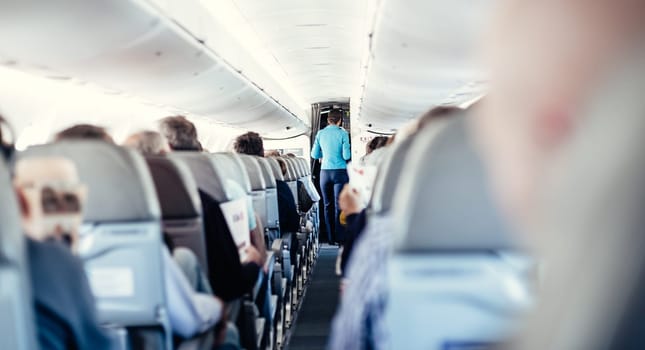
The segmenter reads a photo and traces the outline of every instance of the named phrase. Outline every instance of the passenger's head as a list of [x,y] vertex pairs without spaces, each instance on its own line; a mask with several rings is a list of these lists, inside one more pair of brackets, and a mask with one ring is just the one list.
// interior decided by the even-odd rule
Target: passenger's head
[[330,111],[329,111],[327,119],[329,125],[336,125],[338,126],[342,124],[342,113],[340,110],[334,109]]
[[160,133],[153,131],[142,131],[129,136],[126,140],[123,145],[130,148],[136,149],[146,156],[164,155],[170,152],[170,147],[167,141]]
[[63,130],[57,133],[55,137],[55,141],[68,140],[100,140],[112,143],[114,142],[111,136],[107,133],[106,129],[102,127],[89,124],[78,124]]
[[238,153],[251,155],[263,157],[264,155],[263,141],[261,137],[258,133],[254,132],[248,132],[244,134],[237,137],[234,143],[234,150]]
[[197,130],[194,124],[183,116],[170,116],[162,119],[159,124],[161,134],[166,138],[171,149],[178,151],[201,151],[202,149],[197,137]]
[[386,145],[388,141],[388,137],[384,136],[377,136],[368,142],[366,146],[366,154],[370,154],[371,153],[375,150],[382,147],[386,146]]
[[23,226],[26,234],[36,240],[58,240],[75,249],[78,238],[79,229],[82,222],[82,209],[86,195],[86,187],[80,184],[76,168],[74,164],[66,158],[58,157],[36,157],[21,159],[16,163],[14,185],[19,196]]
[[267,157],[279,157],[281,156],[279,152],[280,151],[275,150],[271,150],[269,151],[265,151],[264,156]]
[[595,1],[573,0],[518,1],[506,0],[503,5],[497,24],[488,40],[488,57],[490,73],[490,91],[481,107],[482,113],[472,120],[476,127],[486,160],[490,164],[496,187],[506,210],[519,222],[530,221],[544,174],[552,160],[580,123],[579,113],[595,89],[603,84],[603,78],[633,46],[638,46],[645,34],[645,2],[641,0],[601,0]]

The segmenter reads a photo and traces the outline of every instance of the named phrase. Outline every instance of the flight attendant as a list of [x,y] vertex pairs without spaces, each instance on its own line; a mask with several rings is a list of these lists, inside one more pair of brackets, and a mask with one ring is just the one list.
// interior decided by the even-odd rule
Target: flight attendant
[[317,133],[311,153],[311,157],[315,159],[321,159],[321,166],[320,183],[325,210],[325,218],[328,240],[329,243],[341,243],[345,240],[343,227],[340,225],[339,220],[340,209],[338,205],[338,199],[341,191],[345,184],[349,182],[347,171],[347,162],[351,157],[351,153],[348,132],[341,127],[342,121],[342,112],[339,110],[331,110],[328,115],[328,126]]

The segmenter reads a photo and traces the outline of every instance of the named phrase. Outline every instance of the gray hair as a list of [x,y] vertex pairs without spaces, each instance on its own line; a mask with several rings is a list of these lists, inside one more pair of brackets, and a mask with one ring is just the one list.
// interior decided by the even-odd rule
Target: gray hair
[[169,152],[170,148],[168,143],[164,136],[157,132],[153,131],[142,131],[132,135],[126,140],[124,144],[126,147],[130,147],[139,151],[145,156],[163,155]]

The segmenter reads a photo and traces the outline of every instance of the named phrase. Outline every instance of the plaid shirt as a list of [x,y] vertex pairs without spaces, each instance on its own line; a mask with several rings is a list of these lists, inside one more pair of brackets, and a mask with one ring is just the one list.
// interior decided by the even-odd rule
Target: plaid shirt
[[387,264],[389,259],[392,241],[392,219],[387,216],[384,217],[370,217],[364,233],[355,244],[354,250],[347,266],[347,275],[348,282],[338,311],[333,321],[331,338],[327,348],[333,350],[348,349],[387,349],[388,337],[385,325],[384,315],[387,298]]

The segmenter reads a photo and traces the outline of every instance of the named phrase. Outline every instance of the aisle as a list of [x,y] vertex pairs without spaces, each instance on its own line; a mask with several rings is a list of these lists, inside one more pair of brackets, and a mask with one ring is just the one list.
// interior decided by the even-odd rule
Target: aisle
[[335,312],[338,302],[338,290],[339,278],[335,274],[335,263],[338,252],[338,248],[333,246],[323,245],[320,250],[320,254],[314,270],[312,276],[310,284],[307,289],[303,304],[298,314],[295,325],[293,327],[291,336],[286,349],[291,350],[312,350],[325,349],[330,329],[330,324]]

